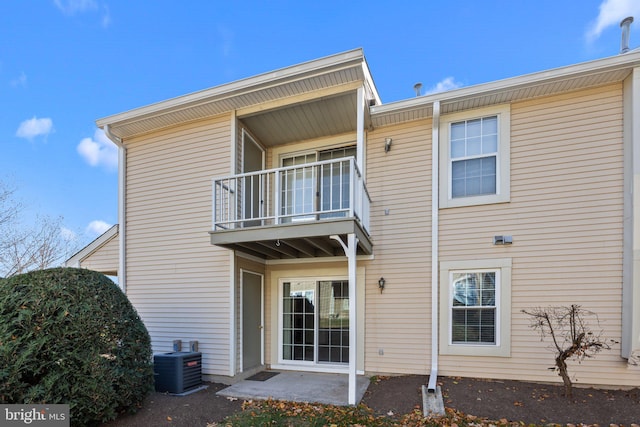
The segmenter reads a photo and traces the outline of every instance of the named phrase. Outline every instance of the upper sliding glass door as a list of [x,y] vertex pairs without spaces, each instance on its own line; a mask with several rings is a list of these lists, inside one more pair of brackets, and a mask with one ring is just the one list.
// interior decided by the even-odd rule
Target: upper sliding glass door
[[[340,217],[346,216],[345,209],[349,209],[350,189],[351,180],[350,175],[350,165],[346,162],[341,162],[322,165],[320,172],[320,206],[322,211],[321,218]],[[346,147],[332,150],[323,151],[319,153],[319,160],[330,160],[356,156],[356,147]]]
[[331,163],[320,166],[304,166],[317,161],[331,160],[356,156],[356,147],[345,147],[341,148],[286,157],[282,158],[282,167],[301,166],[297,168],[283,171],[281,181],[281,216],[283,216],[283,222],[317,220],[317,212],[321,212],[320,218],[327,218],[339,216],[345,216],[345,209],[349,209],[350,187],[350,166],[348,162]]
[[314,219],[316,218],[312,214],[316,209],[315,185],[316,177],[315,167],[305,167],[305,165],[316,161],[316,153],[305,154],[288,157],[282,159],[282,167],[298,166],[302,166],[298,168],[285,170],[282,174],[281,191],[281,213],[284,222],[299,221]]

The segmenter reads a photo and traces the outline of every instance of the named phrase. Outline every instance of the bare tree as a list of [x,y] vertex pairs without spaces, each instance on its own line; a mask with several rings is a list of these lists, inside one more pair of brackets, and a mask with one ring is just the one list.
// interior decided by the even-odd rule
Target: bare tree
[[32,223],[27,225],[20,222],[20,214],[24,208],[14,197],[15,190],[0,182],[0,277],[7,277],[33,270],[42,269],[62,264],[64,260],[76,250],[79,245],[77,240],[70,239],[62,233],[62,218],[38,217]]
[[602,330],[594,333],[590,328],[586,320],[587,317],[595,318],[595,322],[599,327],[599,321],[597,315],[574,304],[568,307],[564,306],[542,308],[538,307],[530,310],[521,310],[532,318],[530,327],[539,332],[542,342],[547,336],[551,337],[553,344],[549,347],[555,354],[555,365],[553,369],[558,371],[558,375],[562,378],[565,388],[566,397],[572,397],[572,382],[568,372],[567,360],[576,360],[580,363],[583,359],[592,357],[603,349],[610,349],[612,344],[617,343],[613,340],[607,340],[602,337]]
[[5,226],[16,220],[16,219],[21,208],[20,204],[15,201],[13,197],[15,190],[11,188],[0,182],[0,230],[4,230]]

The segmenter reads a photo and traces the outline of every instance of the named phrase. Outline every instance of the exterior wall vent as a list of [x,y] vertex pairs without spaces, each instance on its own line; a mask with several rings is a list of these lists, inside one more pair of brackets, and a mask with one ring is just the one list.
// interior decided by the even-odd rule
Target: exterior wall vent
[[154,355],[154,368],[155,390],[159,392],[166,392],[176,394],[180,394],[200,386],[202,383],[202,355],[198,352],[172,352]]

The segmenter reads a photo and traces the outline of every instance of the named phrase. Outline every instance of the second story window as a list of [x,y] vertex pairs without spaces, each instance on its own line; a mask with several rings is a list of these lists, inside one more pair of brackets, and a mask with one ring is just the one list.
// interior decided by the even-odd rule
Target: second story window
[[440,146],[440,207],[443,208],[508,202],[510,198],[510,105],[505,105],[495,106],[443,115],[440,124],[439,142]]
[[452,123],[450,128],[451,198],[491,194],[496,194],[496,169],[498,154],[498,138],[497,115]]

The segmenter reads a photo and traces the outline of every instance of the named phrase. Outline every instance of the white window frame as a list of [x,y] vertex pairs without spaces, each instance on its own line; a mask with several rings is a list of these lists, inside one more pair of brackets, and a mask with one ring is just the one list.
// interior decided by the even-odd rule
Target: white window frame
[[[510,105],[507,104],[443,115],[440,122],[440,181],[441,185],[440,198],[440,208],[446,208],[510,202]],[[458,122],[484,118],[496,115],[498,122],[498,149],[496,161],[496,194],[461,197],[452,198],[452,166],[450,136],[451,125]]]
[[[482,356],[510,357],[511,337],[511,276],[512,262],[511,258],[503,258],[499,259],[489,259],[454,261],[440,261],[440,354],[447,355]],[[491,272],[496,271],[496,293],[495,297],[496,311],[496,344],[471,343],[453,343],[451,329],[452,323],[453,273],[466,272]]]

